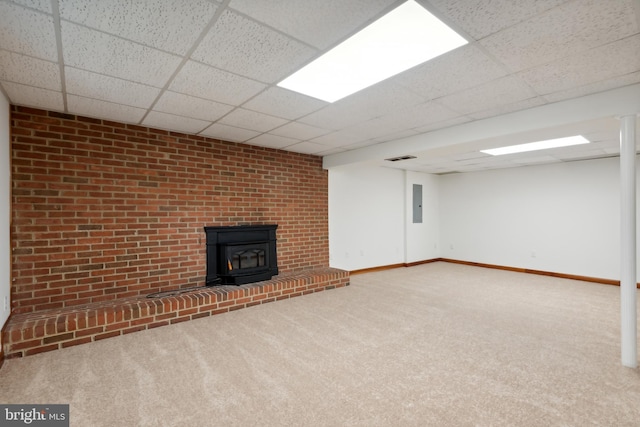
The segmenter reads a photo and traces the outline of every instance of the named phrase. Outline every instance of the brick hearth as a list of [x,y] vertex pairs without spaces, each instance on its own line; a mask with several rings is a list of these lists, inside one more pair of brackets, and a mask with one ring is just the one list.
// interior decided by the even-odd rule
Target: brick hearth
[[349,272],[330,268],[316,269],[278,275],[271,280],[239,286],[206,287],[186,293],[156,298],[136,297],[12,315],[5,328],[2,341],[5,358],[21,357],[87,343],[139,331],[228,312],[257,305],[349,285]]

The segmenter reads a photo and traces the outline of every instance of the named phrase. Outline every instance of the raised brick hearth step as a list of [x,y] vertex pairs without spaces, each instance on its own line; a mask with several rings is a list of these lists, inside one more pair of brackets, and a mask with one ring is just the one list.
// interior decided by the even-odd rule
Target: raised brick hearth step
[[271,280],[238,286],[204,287],[200,290],[158,298],[138,297],[64,308],[13,315],[5,327],[2,341],[5,357],[10,358],[25,356],[86,343],[138,331],[223,313],[256,305],[349,285],[349,275],[347,271],[329,268],[322,268],[278,275]]

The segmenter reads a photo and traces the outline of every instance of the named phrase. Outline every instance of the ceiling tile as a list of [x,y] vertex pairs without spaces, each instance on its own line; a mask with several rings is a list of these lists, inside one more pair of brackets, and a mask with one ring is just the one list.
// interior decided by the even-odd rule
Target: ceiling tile
[[50,14],[52,13],[51,4],[51,0],[10,0],[11,2],[31,8]]
[[[608,147],[612,144],[619,146],[619,128],[615,130],[606,131],[602,131],[582,132],[582,134],[586,139],[590,141],[590,145],[583,145],[584,147],[591,146],[595,146],[599,148]],[[573,148],[579,148],[578,146]]]
[[28,56],[22,55],[4,50],[0,50],[0,80],[8,81],[52,90],[61,91],[61,82],[59,66],[55,63]]
[[146,126],[186,133],[196,134],[208,127],[211,123],[207,121],[200,120],[187,117],[169,114],[155,111],[150,111],[142,123],[142,124]]
[[376,143],[392,141],[401,139],[420,134],[416,131],[411,129],[403,129],[401,130],[397,130],[390,133],[386,135],[381,136],[377,136],[370,140]]
[[540,106],[546,104],[546,100],[541,97],[538,96],[522,100],[511,103],[499,105],[497,107],[468,114],[469,117],[476,119],[481,119],[518,111]]
[[315,138],[322,135],[329,133],[331,131],[325,129],[319,128],[301,123],[291,122],[270,131],[271,134],[304,140]]
[[342,152],[347,151],[347,150],[341,148],[329,147],[325,147],[325,150],[318,153],[317,154],[317,155],[322,156],[326,156]]
[[237,105],[241,104],[265,89],[266,85],[262,83],[226,72],[194,61],[188,61],[176,76],[169,88],[173,91],[207,99],[230,105]]
[[162,50],[179,54],[187,53],[214,15],[219,5],[203,0],[141,1],[119,0],[60,0],[60,15],[62,19],[72,21],[108,33]]
[[512,162],[519,165],[547,163],[556,163],[560,161],[560,160],[550,155],[538,155],[534,157],[530,156],[525,156],[511,159]]
[[440,98],[438,101],[449,108],[462,114],[467,114],[497,108],[503,105],[513,103],[535,97],[536,95],[530,88],[519,79],[512,76],[507,76],[473,88],[466,91]]
[[520,71],[602,45],[632,35],[638,31],[633,3],[635,0],[604,1],[600,0],[576,0],[564,4],[550,11],[481,40],[480,44],[513,71]]
[[367,23],[379,17],[393,5],[399,2],[395,0],[325,0],[321,1],[313,0],[279,1],[264,2],[252,0],[231,0],[230,7],[313,46],[323,49],[334,45],[360,29],[363,22]]
[[466,123],[472,120],[469,116],[460,116],[451,119],[445,120],[441,122],[437,122],[423,126],[416,127],[415,130],[422,133],[429,132],[437,129],[444,128],[465,123]]
[[87,98],[91,98],[131,106],[142,108],[149,108],[160,93],[160,89],[153,87],[133,82],[70,67],[66,67],[65,72],[66,88],[68,93],[78,95]]
[[204,99],[169,91],[165,91],[153,108],[153,110],[177,115],[181,115],[207,121],[215,121],[231,111],[234,107],[227,105]]
[[128,123],[138,124],[144,115],[146,111],[145,109],[122,105],[94,99],[86,98],[74,95],[67,95],[67,104],[68,112],[74,114],[91,117]]
[[351,115],[344,106],[337,104],[331,104],[319,110],[298,119],[298,121],[307,124],[321,128],[325,128],[333,130],[339,130],[365,121],[369,118],[367,114],[360,110],[353,111]]
[[328,103],[278,87],[271,87],[244,104],[243,107],[252,110],[292,120],[296,119],[319,109],[329,104]]
[[246,142],[251,145],[255,145],[272,148],[279,149],[285,148],[291,146],[300,142],[300,140],[291,138],[264,133]]
[[225,11],[220,17],[192,55],[193,59],[233,73],[268,83],[277,83],[310,60],[318,51],[307,46],[272,29],[230,11]]
[[266,132],[284,124],[287,123],[287,120],[280,118],[244,109],[236,109],[221,119],[219,123],[237,127],[241,127],[260,132]]
[[226,125],[218,123],[214,123],[199,134],[201,135],[223,140],[235,142],[244,142],[260,134],[258,132],[249,130]]
[[401,109],[409,108],[424,102],[424,98],[413,91],[396,84],[392,79],[388,79],[349,96],[337,102],[344,110],[351,113],[358,109],[367,118],[373,118],[392,113]]
[[390,81],[384,81],[340,100],[320,110],[298,120],[317,127],[336,130],[357,124],[383,115],[392,113],[400,109],[407,108],[424,102],[424,98],[405,88]]
[[501,64],[497,63],[475,45],[466,45],[413,68],[397,76],[393,81],[408,88],[429,100],[457,92],[498,78],[506,75],[507,71]]
[[329,133],[313,139],[311,142],[315,142],[319,144],[331,147],[350,147],[363,141],[363,137],[348,129],[338,131]]
[[4,2],[0,2],[0,48],[46,60],[53,61],[58,61],[58,53],[54,28],[53,18],[49,15],[25,8],[12,3]]
[[519,73],[520,77],[530,84],[538,93],[543,94],[565,91],[582,86],[640,71],[640,34],[613,43],[573,55],[551,63]]
[[473,151],[469,152],[465,152],[451,155],[451,159],[458,161],[467,161],[472,160],[477,162],[483,159],[493,158],[494,156],[477,151]]
[[368,123],[377,122],[379,125],[384,126],[391,130],[402,128],[414,128],[424,126],[429,124],[442,122],[459,116],[459,113],[455,112],[450,109],[435,102],[427,102],[406,108],[401,109],[381,117],[374,119]]
[[576,98],[583,96],[633,84],[640,83],[640,72],[636,72],[625,75],[608,79],[562,91],[552,93],[544,96],[545,99],[550,102],[556,102],[567,99]]
[[62,21],[62,39],[65,47],[64,52],[65,65],[157,87],[163,87],[175,70],[181,61],[180,57],[159,51],[142,45],[70,23]]
[[2,85],[8,96],[9,100],[12,104],[36,107],[36,108],[47,109],[57,111],[64,111],[64,106],[63,97],[61,92],[38,88],[15,83],[3,82]]
[[315,143],[306,141],[305,142],[301,142],[287,147],[287,151],[289,151],[306,154],[318,154],[331,148],[329,147]]
[[431,4],[445,17],[477,40],[521,22],[552,8],[568,0],[564,0],[486,0],[430,0]]
[[391,134],[396,133],[401,129],[401,126],[396,126],[391,122],[384,120],[384,118],[375,119],[369,120],[348,128],[348,130],[352,132],[352,134],[357,135],[360,139],[371,140]]

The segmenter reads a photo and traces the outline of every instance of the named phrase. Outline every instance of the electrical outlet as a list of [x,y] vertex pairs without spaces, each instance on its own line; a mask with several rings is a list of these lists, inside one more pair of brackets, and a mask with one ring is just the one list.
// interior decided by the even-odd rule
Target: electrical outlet
[[4,296],[4,302],[3,307],[4,305],[4,311],[8,311],[9,309],[9,298],[8,296]]

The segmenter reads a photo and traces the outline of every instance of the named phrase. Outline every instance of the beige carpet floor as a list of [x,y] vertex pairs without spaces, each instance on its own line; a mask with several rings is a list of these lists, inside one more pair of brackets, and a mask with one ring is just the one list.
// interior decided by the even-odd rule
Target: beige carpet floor
[[6,361],[0,372],[0,403],[69,403],[71,426],[589,426],[640,426],[640,371],[621,367],[619,344],[619,287],[444,263],[436,263],[353,276],[349,287],[301,297],[34,356]]

